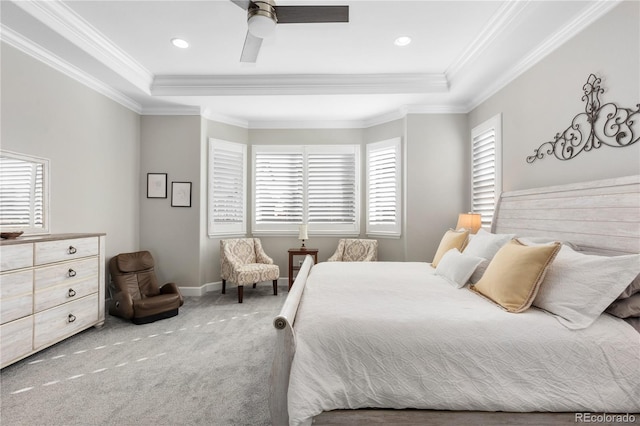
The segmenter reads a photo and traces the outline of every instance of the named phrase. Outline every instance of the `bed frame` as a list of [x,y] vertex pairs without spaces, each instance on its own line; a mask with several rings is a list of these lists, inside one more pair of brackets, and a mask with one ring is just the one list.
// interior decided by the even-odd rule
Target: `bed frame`
[[[530,236],[548,236],[578,245],[580,249],[593,253],[610,254],[640,253],[640,175],[509,192],[501,194],[491,230],[497,233],[513,233]],[[448,422],[453,424],[472,419],[474,423],[487,422],[493,424],[575,424],[575,416],[570,413],[501,413],[479,412],[447,412],[428,410],[380,410],[338,410],[321,414],[314,419],[314,424],[356,424],[369,423],[392,424],[442,424]],[[277,330],[277,342],[270,380],[270,396],[269,400],[272,424],[276,426],[288,425],[287,396],[290,369],[296,347],[294,326],[296,313],[310,272],[314,263],[311,256],[307,256],[284,304],[279,315],[274,319],[274,325]]]

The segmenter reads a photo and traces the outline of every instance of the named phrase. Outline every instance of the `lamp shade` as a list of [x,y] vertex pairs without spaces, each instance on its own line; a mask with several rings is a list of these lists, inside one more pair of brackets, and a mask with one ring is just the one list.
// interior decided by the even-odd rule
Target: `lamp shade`
[[456,229],[464,228],[465,229],[469,229],[472,234],[477,233],[481,226],[481,215],[478,213],[460,213],[458,219]]
[[298,239],[303,240],[309,239],[308,238],[308,234],[307,225],[305,224],[299,226],[299,234]]

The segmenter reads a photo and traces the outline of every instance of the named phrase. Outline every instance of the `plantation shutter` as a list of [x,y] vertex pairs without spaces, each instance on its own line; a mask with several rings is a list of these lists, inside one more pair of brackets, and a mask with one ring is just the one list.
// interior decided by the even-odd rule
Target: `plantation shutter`
[[308,182],[307,186],[308,206],[308,217],[307,222],[310,224],[319,223],[356,224],[356,154],[353,152],[310,152],[307,158]]
[[476,128],[472,133],[472,211],[481,214],[481,223],[483,228],[490,229],[494,214],[496,201],[501,189],[499,178],[499,142],[498,138],[499,132],[499,121],[495,118]]
[[255,153],[254,162],[255,183],[254,208],[254,224],[259,225],[290,223],[303,224],[304,217],[303,206],[304,202],[303,189],[303,152],[284,151],[259,151]]
[[369,144],[367,146],[367,234],[383,234],[399,236],[401,232],[400,209],[400,181],[401,177],[400,168],[400,142],[398,138],[392,140]]
[[223,235],[246,234],[246,149],[246,145],[210,139],[209,203],[209,235]]
[[43,165],[6,157],[0,157],[0,180],[2,184],[0,188],[0,226],[15,228],[42,228],[44,224],[44,189],[43,185],[44,169]]

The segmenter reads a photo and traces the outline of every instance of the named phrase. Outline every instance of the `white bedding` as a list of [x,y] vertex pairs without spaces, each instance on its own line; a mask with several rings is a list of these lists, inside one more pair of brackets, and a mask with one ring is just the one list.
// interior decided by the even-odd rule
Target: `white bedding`
[[405,262],[330,262],[317,264],[312,268],[295,320],[296,350],[291,369],[288,396],[290,425],[311,424],[312,417],[323,411],[371,407],[498,411],[640,412],[640,334],[623,321],[605,314],[584,330],[568,330],[549,314],[534,308],[518,314],[508,313],[465,288],[458,290],[436,275],[430,264]]

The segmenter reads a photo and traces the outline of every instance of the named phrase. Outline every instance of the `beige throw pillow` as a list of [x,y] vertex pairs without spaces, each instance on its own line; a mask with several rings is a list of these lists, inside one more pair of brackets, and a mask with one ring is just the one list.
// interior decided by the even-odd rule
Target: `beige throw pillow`
[[435,268],[446,252],[454,248],[462,252],[462,249],[466,243],[469,234],[469,230],[448,230],[444,235],[441,240],[436,253],[434,257],[431,265]]
[[491,261],[481,279],[470,289],[500,305],[509,312],[522,312],[530,307],[544,278],[547,269],[554,259],[561,247],[561,243],[555,243],[550,245],[526,246],[517,239],[513,239],[499,250]]

